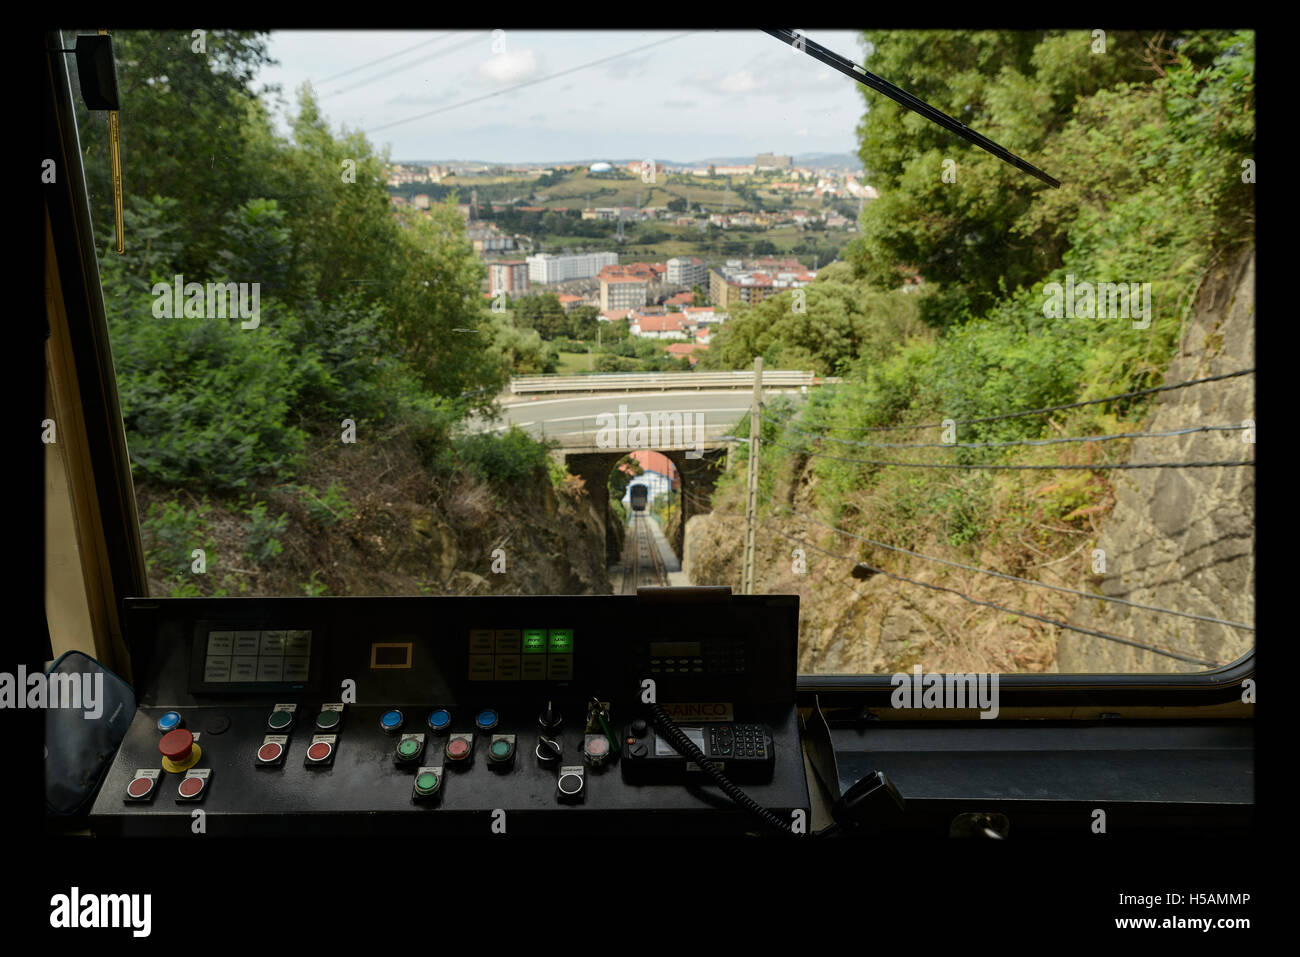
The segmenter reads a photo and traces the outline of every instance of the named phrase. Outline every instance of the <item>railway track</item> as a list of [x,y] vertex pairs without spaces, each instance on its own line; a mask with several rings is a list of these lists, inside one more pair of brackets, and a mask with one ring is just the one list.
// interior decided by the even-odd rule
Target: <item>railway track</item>
[[655,545],[649,515],[644,512],[633,512],[624,546],[621,594],[635,594],[638,588],[644,586],[664,586],[668,584],[665,566],[659,550]]

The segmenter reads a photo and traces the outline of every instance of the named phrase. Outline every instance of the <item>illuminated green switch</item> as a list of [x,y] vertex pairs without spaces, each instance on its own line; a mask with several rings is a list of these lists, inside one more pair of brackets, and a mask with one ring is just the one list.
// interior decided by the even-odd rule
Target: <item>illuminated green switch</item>
[[573,654],[573,629],[549,629],[548,653],[555,654]]
[[547,654],[547,631],[543,629],[524,629],[522,633],[522,654]]

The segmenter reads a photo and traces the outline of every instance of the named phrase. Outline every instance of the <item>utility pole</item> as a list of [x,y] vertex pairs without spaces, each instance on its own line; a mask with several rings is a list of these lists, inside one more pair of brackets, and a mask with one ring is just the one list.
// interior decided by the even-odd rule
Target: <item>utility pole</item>
[[748,467],[745,542],[743,555],[742,594],[749,595],[754,592],[754,560],[760,441],[760,416],[762,389],[762,356],[757,356],[754,365],[754,383],[750,414],[750,435]]

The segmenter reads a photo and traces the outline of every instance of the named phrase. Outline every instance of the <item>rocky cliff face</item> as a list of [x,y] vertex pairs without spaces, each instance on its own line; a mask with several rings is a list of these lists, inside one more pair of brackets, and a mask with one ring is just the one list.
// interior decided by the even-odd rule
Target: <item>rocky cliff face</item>
[[[1229,662],[1252,647],[1254,632],[1133,609],[917,561],[894,564],[895,557],[791,518],[769,518],[756,539],[756,588],[761,592],[800,595],[800,670],[804,673],[893,673],[919,664],[928,671],[1077,672],[1193,671],[1206,668],[965,602],[954,595],[900,583],[879,575],[863,581],[852,576],[854,558],[996,604],[1182,652],[1209,661]],[[1009,564],[1006,552],[963,556],[929,533],[907,543],[913,549],[1070,588],[1248,624],[1254,622],[1254,468],[1128,470],[1111,472],[1114,509],[1098,515],[1097,532],[1081,530],[1059,551]],[[1165,382],[1174,383],[1254,366],[1254,256],[1250,250],[1207,273]],[[715,512],[689,519],[682,564],[692,583],[740,585],[744,530],[742,494],[715,495]],[[1166,431],[1206,424],[1224,425],[1254,418],[1254,375],[1159,394],[1142,431]],[[1215,431],[1133,442],[1133,461],[1219,461],[1254,457],[1240,432]],[[780,478],[774,499],[797,512],[817,513],[816,478],[795,462],[792,476]],[[1088,553],[1097,548],[1106,554],[1106,573],[1093,575]],[[801,557],[783,533],[848,559],[806,549]],[[857,531],[870,538],[869,514]]]
[[[1073,587],[1161,607],[1248,624],[1254,624],[1255,468],[1229,468],[1130,470],[1113,478],[1117,504],[1105,520],[1097,546],[1105,554],[1105,573]],[[1252,249],[1211,270],[1202,285],[1179,350],[1166,372],[1166,383],[1186,381],[1255,366],[1255,257]],[[1141,611],[1110,603],[1080,599],[1070,623],[1215,662],[1228,663],[1253,647],[1253,631]],[[1255,419],[1254,374],[1160,394],[1144,430],[1163,431]],[[1062,672],[1187,672],[1207,667],[1089,636],[1065,632],[1058,644],[1057,669]],[[1136,442],[1131,461],[1213,461],[1253,459],[1254,447],[1238,432],[1214,431]]]

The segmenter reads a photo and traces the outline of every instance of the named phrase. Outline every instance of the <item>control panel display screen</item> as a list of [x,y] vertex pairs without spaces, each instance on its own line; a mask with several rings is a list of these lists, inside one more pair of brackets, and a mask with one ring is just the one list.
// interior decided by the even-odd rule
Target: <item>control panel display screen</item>
[[208,632],[204,658],[203,681],[210,684],[307,682],[308,678],[313,634],[310,630],[213,630]]
[[[698,727],[680,727],[686,736],[703,752],[705,751],[705,743],[703,729]],[[656,736],[655,743],[655,755],[660,756],[669,756],[677,753],[670,743],[662,736]]]
[[469,636],[468,659],[468,678],[472,681],[568,681],[573,679],[575,643],[573,628],[523,628],[519,629],[472,629]]

